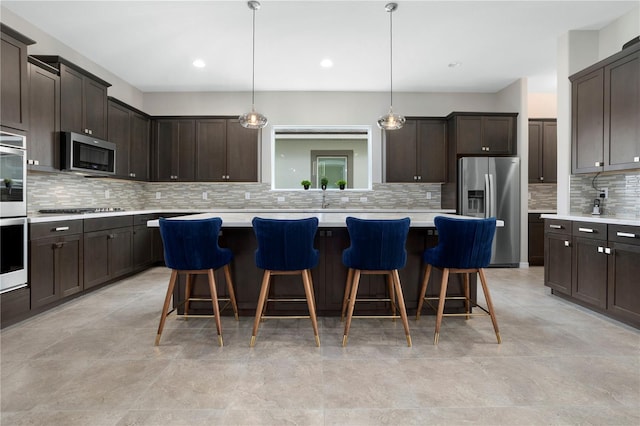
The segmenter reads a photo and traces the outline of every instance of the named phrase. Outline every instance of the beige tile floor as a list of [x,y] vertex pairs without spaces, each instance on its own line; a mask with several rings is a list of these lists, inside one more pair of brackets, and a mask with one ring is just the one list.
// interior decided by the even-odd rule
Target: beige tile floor
[[488,270],[488,275],[504,343],[496,344],[489,318],[445,318],[438,347],[432,345],[434,318],[410,319],[413,347],[407,348],[400,321],[354,319],[348,347],[341,348],[342,326],[337,318],[320,319],[322,347],[316,349],[308,320],[268,320],[261,328],[255,348],[249,348],[252,318],[223,317],[225,347],[217,347],[213,319],[169,319],[160,347],[152,346],[169,272],[164,268],[154,268],[1,331],[1,425],[344,425],[463,425],[545,425],[549,424],[640,425],[640,332],[551,296],[543,284],[543,268]]

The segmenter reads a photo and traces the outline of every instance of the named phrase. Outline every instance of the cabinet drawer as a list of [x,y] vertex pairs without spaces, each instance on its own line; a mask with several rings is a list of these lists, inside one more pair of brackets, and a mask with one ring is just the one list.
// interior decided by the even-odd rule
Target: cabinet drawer
[[30,239],[33,240],[55,236],[61,236],[82,233],[83,231],[83,220],[70,220],[68,221],[60,221],[41,223],[30,224]]
[[545,233],[551,233],[571,235],[571,221],[567,220],[553,219],[545,219],[545,228],[544,226]]
[[105,217],[101,218],[85,219],[84,222],[84,232],[90,232],[109,229],[119,228],[124,227],[128,227],[132,226],[133,222],[133,216],[129,215],[127,216]]
[[150,214],[145,214],[135,215],[133,219],[133,225],[135,226],[142,225],[146,226],[147,225],[147,221],[157,219],[158,215],[154,213]]
[[619,242],[627,244],[640,245],[640,226],[611,225],[608,225],[608,241]]
[[600,240],[607,240],[607,224],[576,221],[577,222],[573,222],[573,229],[572,234],[575,236],[580,236],[587,237]]

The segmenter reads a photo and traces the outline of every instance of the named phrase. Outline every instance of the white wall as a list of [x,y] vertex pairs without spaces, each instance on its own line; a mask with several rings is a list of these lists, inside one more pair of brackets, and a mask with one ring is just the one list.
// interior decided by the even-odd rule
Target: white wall
[[528,113],[529,119],[540,118],[557,118],[558,109],[557,98],[557,93],[528,93]]
[[598,47],[599,59],[603,59],[621,50],[623,44],[640,35],[640,4],[637,8],[622,16],[599,32],[599,38]]

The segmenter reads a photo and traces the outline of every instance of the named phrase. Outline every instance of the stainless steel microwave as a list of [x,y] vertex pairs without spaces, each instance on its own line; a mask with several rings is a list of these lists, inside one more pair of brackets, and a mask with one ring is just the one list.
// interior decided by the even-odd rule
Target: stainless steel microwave
[[91,136],[72,132],[63,132],[62,136],[61,151],[61,169],[88,174],[111,175],[115,175],[116,148],[116,144],[95,138]]

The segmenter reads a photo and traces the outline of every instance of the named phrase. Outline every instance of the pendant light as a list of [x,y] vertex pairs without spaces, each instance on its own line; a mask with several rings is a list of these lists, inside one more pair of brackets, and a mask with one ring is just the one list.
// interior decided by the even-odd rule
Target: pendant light
[[402,128],[406,120],[404,116],[394,113],[392,105],[393,103],[393,28],[392,17],[393,13],[398,7],[397,3],[389,3],[385,5],[385,10],[389,13],[390,21],[390,99],[390,103],[389,112],[385,115],[380,117],[377,122],[379,127],[384,130],[394,130]]
[[266,126],[268,121],[267,117],[260,113],[255,111],[254,102],[255,104],[255,14],[256,10],[260,9],[261,5],[258,1],[248,1],[247,4],[249,8],[253,10],[253,28],[252,32],[253,36],[252,43],[252,94],[251,111],[240,116],[239,121],[243,127],[253,129],[260,129]]

